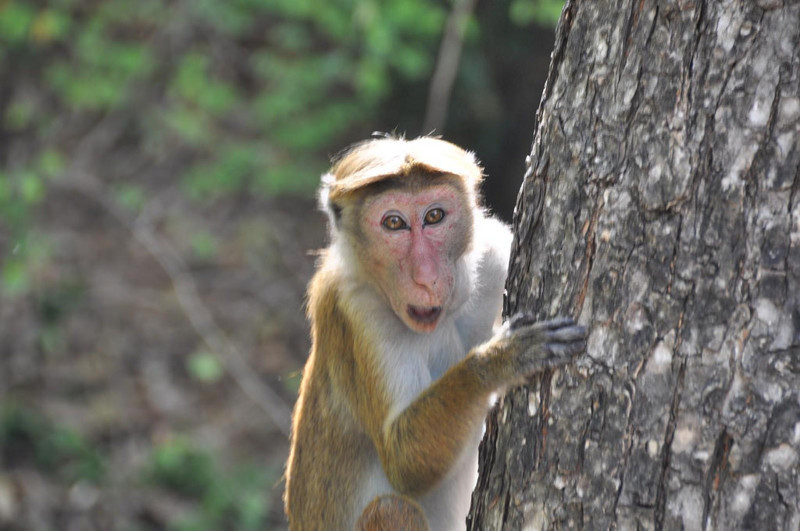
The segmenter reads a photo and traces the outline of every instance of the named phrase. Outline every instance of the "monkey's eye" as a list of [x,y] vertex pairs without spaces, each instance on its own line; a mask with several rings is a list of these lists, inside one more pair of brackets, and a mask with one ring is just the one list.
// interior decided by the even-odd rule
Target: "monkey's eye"
[[426,225],[433,225],[438,223],[444,219],[445,215],[444,209],[439,208],[433,208],[427,212],[425,216],[424,221]]
[[393,231],[401,230],[407,228],[407,224],[405,222],[400,216],[396,215],[388,215],[383,219],[382,224],[386,229]]

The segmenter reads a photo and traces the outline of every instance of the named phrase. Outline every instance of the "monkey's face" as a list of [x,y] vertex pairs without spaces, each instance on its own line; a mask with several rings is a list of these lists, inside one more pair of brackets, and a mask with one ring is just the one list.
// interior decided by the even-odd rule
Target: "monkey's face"
[[454,293],[457,261],[466,252],[471,240],[473,217],[464,193],[458,187],[446,182],[418,189],[408,188],[392,188],[367,198],[361,210],[359,225],[364,238],[359,245],[365,273],[384,295],[396,315],[411,329],[418,332],[432,332],[450,308]]

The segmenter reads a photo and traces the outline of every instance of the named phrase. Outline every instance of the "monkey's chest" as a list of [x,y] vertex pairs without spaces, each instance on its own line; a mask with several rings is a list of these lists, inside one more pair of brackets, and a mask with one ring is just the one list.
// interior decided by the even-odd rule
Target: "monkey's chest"
[[436,336],[431,339],[427,352],[426,364],[430,375],[431,381],[436,381],[451,367],[463,359],[467,354],[472,346],[467,344],[456,326],[451,325],[436,331]]

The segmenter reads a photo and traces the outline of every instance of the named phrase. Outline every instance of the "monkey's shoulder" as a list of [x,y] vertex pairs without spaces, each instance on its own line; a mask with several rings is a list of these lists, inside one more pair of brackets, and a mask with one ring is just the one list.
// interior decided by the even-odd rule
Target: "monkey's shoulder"
[[481,256],[481,262],[491,269],[493,274],[498,269],[503,270],[507,268],[512,242],[512,232],[508,225],[496,218],[488,216],[481,216],[476,219],[474,230],[475,249]]
[[475,239],[470,259],[474,273],[474,287],[471,294],[473,300],[479,300],[501,296],[507,273],[512,240],[511,230],[506,224],[495,218],[487,217],[479,217],[475,223]]
[[[369,340],[366,325],[387,311],[368,287],[360,284],[341,270],[331,270],[323,265],[313,277],[309,287],[308,302],[308,312],[311,323],[312,341],[312,356],[321,371],[338,373],[332,376],[342,376],[343,367],[352,367],[361,372],[369,369],[365,362],[365,351],[373,341]],[[345,375],[351,379],[357,375]]]

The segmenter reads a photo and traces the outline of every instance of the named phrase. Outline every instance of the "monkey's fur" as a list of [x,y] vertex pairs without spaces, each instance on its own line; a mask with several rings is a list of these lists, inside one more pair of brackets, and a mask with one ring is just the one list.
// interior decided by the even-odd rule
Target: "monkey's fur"
[[426,137],[413,140],[386,138],[361,143],[346,153],[323,179],[321,202],[330,217],[332,243],[323,255],[308,290],[308,315],[311,322],[312,348],[305,368],[294,418],[291,451],[287,465],[286,508],[291,529],[463,529],[477,473],[477,449],[491,395],[544,368],[565,363],[585,347],[585,330],[568,319],[536,324],[524,315],[498,327],[511,236],[507,227],[484,214],[477,191],[483,173],[472,155],[445,141]]

